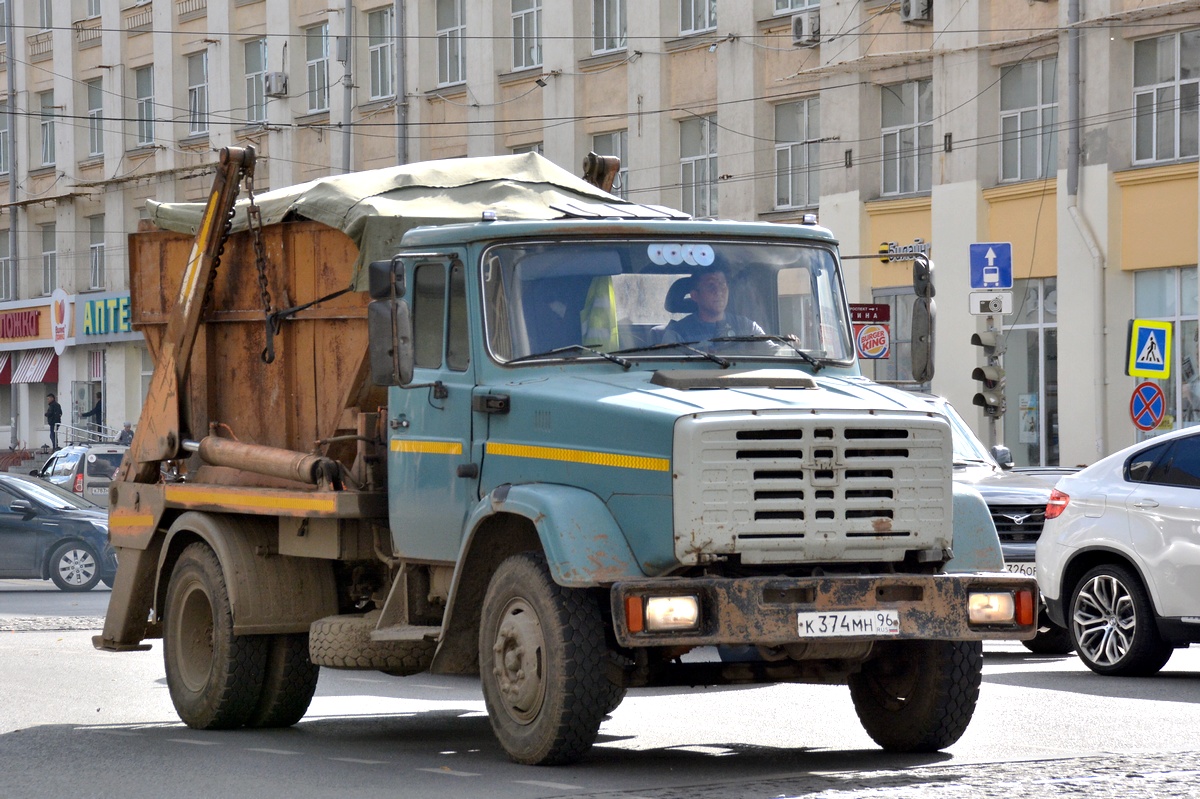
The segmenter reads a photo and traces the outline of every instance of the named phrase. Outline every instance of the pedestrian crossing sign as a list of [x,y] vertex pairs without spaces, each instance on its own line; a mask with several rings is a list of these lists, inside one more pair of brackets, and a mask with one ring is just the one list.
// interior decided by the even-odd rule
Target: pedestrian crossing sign
[[1145,320],[1132,320],[1130,327],[1127,373],[1129,376],[1156,379],[1167,379],[1170,375],[1172,330],[1172,323],[1167,321]]

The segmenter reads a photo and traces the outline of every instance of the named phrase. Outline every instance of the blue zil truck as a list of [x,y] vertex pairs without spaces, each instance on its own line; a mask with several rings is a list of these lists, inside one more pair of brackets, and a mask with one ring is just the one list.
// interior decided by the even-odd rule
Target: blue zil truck
[[[1005,573],[994,526],[976,492],[952,484],[952,439],[946,419],[920,398],[868,381],[858,371],[837,241],[822,227],[692,219],[670,209],[626,202],[534,155],[425,163],[332,178],[253,195],[254,151],[223,150],[208,203],[152,205],[154,223],[130,237],[132,310],[156,363],[135,439],[110,490],[110,534],[120,565],[99,649],[134,651],[161,637],[170,694],[182,720],[194,728],[279,727],[301,720],[323,667],[479,675],[495,737],[513,760],[530,764],[566,763],[582,758],[629,688],[787,682],[847,685],[864,729],[886,750],[932,752],[956,742],[970,721],[979,693],[983,640],[1029,638],[1036,632],[1036,587],[1032,579]],[[918,269],[914,368],[931,369],[930,272]]]

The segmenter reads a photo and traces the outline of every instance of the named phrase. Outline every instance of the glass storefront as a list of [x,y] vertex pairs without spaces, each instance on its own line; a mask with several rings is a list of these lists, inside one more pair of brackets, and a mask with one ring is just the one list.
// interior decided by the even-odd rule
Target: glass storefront
[[1059,466],[1059,428],[1057,342],[1057,290],[1055,278],[1014,280],[1014,313],[1002,317],[1005,382],[1004,444],[1009,448],[1016,466]]
[[1173,430],[1200,424],[1200,365],[1197,322],[1198,294],[1196,266],[1138,271],[1134,275],[1134,318],[1171,321],[1172,325],[1172,360],[1169,379],[1152,381],[1161,387],[1167,400],[1167,409],[1158,428],[1149,432],[1137,432],[1139,441]]

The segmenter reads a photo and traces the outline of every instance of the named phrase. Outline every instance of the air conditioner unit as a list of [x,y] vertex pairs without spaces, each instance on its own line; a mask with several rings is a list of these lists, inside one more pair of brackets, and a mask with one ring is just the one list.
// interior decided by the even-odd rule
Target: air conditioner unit
[[286,73],[280,72],[267,72],[264,77],[264,92],[267,97],[286,97],[288,93],[288,82]]
[[820,40],[820,23],[819,10],[814,9],[794,14],[791,18],[792,36],[792,45],[797,46],[810,46],[818,44]]
[[932,22],[932,0],[900,0],[900,18],[902,22],[909,24],[928,24]]

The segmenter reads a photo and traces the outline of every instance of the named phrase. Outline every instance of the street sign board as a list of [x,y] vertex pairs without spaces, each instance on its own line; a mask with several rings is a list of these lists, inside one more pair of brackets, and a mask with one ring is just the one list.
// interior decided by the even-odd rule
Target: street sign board
[[969,261],[970,285],[972,289],[993,291],[1013,288],[1012,257],[1012,244],[1007,242],[983,242],[969,244]]
[[1147,432],[1157,428],[1162,421],[1166,408],[1166,401],[1163,391],[1156,383],[1146,381],[1137,385],[1131,398],[1130,407],[1130,414],[1133,422],[1138,429]]
[[1132,320],[1130,327],[1127,367],[1127,374],[1131,376],[1158,379],[1168,379],[1170,374],[1172,335],[1172,323],[1167,321],[1153,320]]
[[1009,291],[974,291],[969,293],[969,312],[974,315],[1010,315],[1013,311],[1013,292]]

